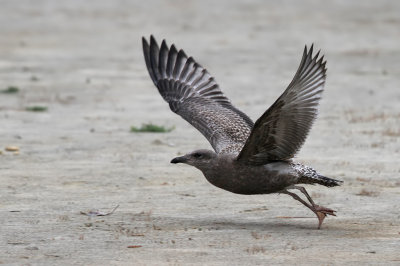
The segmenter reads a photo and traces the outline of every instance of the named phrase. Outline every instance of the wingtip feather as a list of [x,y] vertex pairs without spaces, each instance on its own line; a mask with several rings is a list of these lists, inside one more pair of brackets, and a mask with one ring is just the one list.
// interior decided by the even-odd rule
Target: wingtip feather
[[146,44],[145,43],[147,44],[147,41],[145,37],[143,35],[142,37],[142,44]]
[[150,36],[150,43],[156,43],[157,45],[157,43],[155,38],[152,33]]

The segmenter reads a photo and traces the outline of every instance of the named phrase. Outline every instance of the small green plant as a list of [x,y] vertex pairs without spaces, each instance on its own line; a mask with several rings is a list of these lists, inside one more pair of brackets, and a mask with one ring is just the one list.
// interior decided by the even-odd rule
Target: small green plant
[[29,106],[31,107],[26,107],[26,111],[37,112],[44,112],[48,110],[48,108],[44,106]]
[[14,94],[19,92],[19,88],[18,87],[10,86],[8,88],[1,90],[0,91],[1,93],[8,94]]
[[155,125],[151,123],[147,123],[145,124],[141,124],[143,125],[139,128],[134,126],[132,126],[130,131],[133,132],[137,133],[140,132],[146,132],[165,133],[170,132],[175,128],[173,127],[167,128],[163,126],[161,126]]

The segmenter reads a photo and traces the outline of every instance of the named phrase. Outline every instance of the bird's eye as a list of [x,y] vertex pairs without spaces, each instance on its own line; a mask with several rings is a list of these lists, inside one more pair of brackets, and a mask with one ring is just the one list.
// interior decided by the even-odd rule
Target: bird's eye
[[203,155],[199,153],[195,153],[194,152],[193,157],[197,158],[201,158],[202,156]]

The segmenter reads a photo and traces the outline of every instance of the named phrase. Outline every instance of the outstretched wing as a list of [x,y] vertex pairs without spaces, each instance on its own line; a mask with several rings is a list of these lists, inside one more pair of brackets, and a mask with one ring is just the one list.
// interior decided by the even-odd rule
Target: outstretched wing
[[326,62],[323,61],[323,56],[318,60],[319,52],[313,57],[313,45],[308,52],[305,46],[302,60],[296,74],[288,87],[270,108],[257,120],[251,133],[237,159],[242,162],[254,165],[262,165],[272,161],[281,160],[287,160],[293,157],[303,144],[312,125],[318,113],[318,105],[323,89],[326,77]]
[[152,35],[149,43],[142,37],[144,55],[148,71],[152,80],[162,96],[169,104],[171,110],[179,115],[187,121],[204,135],[217,153],[239,153],[250,133],[253,123],[251,119],[232,105],[227,97],[225,97],[215,80],[206,70],[191,57],[187,57],[183,50],[177,50],[173,44],[169,49],[164,39],[160,48]]

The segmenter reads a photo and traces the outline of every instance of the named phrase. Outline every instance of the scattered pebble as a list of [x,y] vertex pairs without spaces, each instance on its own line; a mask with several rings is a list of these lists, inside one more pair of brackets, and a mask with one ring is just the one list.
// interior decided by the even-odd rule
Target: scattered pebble
[[91,216],[107,216],[113,214],[115,211],[119,206],[118,204],[112,211],[108,212],[104,212],[97,210],[83,211],[79,212],[84,215]]
[[152,144],[155,145],[162,145],[163,143],[161,140],[157,139],[153,141]]
[[170,147],[174,147],[175,145],[175,144],[168,142],[164,142],[158,139],[156,139],[151,143],[154,145],[165,145]]
[[363,189],[358,193],[355,195],[361,196],[376,197],[380,194],[378,193],[380,192],[371,190]]
[[197,197],[195,195],[187,193],[182,193],[177,195],[188,197]]
[[39,248],[35,246],[31,247],[27,247],[24,249],[29,250],[39,250]]
[[265,206],[263,206],[261,207],[250,209],[246,209],[242,211],[240,211],[241,213],[244,212],[251,212],[264,211],[269,209]]
[[19,147],[15,146],[8,146],[4,149],[7,151],[11,152],[15,152],[19,151]]

